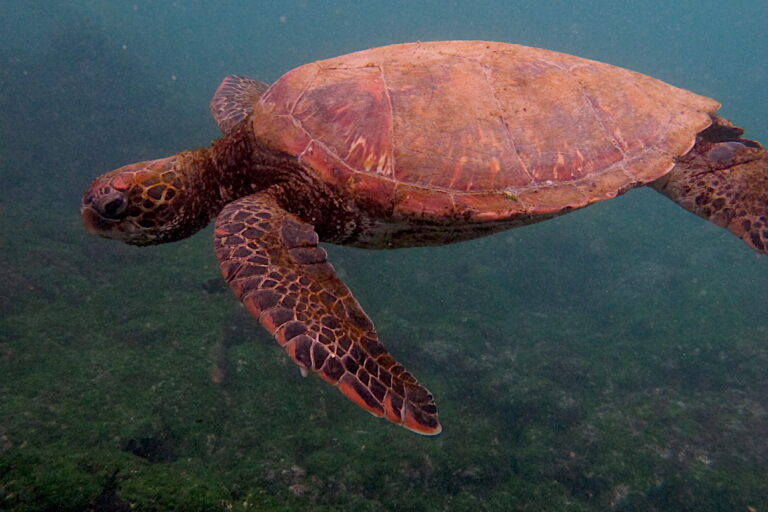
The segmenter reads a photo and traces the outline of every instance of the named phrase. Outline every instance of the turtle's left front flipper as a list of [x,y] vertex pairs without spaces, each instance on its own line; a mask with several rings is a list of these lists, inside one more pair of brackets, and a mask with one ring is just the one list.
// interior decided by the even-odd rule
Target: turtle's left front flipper
[[264,192],[242,198],[227,205],[217,217],[215,233],[215,248],[222,272],[229,285],[246,307],[275,338],[301,368],[314,370],[325,380],[335,385],[349,398],[367,411],[422,434],[438,434],[441,429],[432,395],[408,372],[388,354],[379,340],[372,323],[345,284],[337,277],[324,249],[318,246],[318,237],[312,226],[281,208],[272,196]]
[[712,127],[700,135],[697,144],[688,154],[681,158],[670,172],[650,185],[688,210],[730,231],[760,253],[768,254],[768,152],[757,143],[740,137],[742,130],[717,117]]

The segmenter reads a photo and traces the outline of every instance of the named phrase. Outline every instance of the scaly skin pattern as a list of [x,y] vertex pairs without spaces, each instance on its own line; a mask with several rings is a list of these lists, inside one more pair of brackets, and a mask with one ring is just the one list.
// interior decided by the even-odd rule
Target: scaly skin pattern
[[324,249],[318,247],[319,237],[312,226],[284,210],[269,191],[242,198],[227,205],[217,217],[215,233],[215,251],[225,278],[236,295],[300,367],[314,371],[365,410],[422,434],[437,434],[441,430],[433,397],[417,380],[389,355],[379,340],[372,323],[344,283],[337,277]]
[[354,236],[361,223],[361,213],[351,199],[337,193],[316,178],[290,156],[258,143],[246,123],[242,124],[214,143],[212,147],[183,152],[163,159],[134,163],[109,172],[95,179],[83,197],[80,211],[86,228],[91,233],[141,246],[172,242],[188,237],[207,225],[227,203],[246,195],[269,187],[284,208],[314,225],[324,241],[345,244]]
[[[109,238],[122,240],[135,245],[148,245],[174,241],[191,235],[209,222],[211,215],[205,198],[197,185],[197,174],[188,170],[199,168],[207,150],[197,150],[178,154],[171,157],[128,165],[105,174],[96,179],[84,196],[81,207],[83,221],[89,232]],[[190,189],[197,191],[190,195]]]
[[700,135],[697,144],[691,152],[679,159],[672,171],[651,185],[655,189],[691,212],[729,230],[758,252],[768,254],[768,152],[757,143],[740,137],[742,130],[734,127],[727,121],[717,118],[714,126]]

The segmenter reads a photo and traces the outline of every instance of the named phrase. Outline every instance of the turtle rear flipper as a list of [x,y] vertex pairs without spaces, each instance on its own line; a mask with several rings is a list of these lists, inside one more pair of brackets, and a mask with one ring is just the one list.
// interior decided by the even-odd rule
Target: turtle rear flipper
[[335,385],[350,399],[369,412],[422,434],[438,434],[441,430],[433,397],[417,380],[389,355],[379,340],[372,323],[346,285],[337,277],[324,249],[318,246],[319,239],[313,227],[281,208],[269,193],[260,193],[245,197],[227,205],[217,217],[215,236],[216,253],[225,279],[246,307],[275,338],[301,368],[313,370],[325,380]]
[[728,230],[759,252],[768,254],[768,152],[757,143],[747,139],[737,138],[730,140],[710,140],[704,132],[700,141],[689,154],[681,158],[670,172],[652,184],[653,188],[670,198],[686,209]]

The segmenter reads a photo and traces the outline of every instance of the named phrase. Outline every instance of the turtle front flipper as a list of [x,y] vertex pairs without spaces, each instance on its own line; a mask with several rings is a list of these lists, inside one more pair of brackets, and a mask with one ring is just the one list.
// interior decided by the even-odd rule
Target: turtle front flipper
[[231,75],[224,78],[217,89],[210,103],[211,111],[223,134],[227,134],[236,126],[252,114],[253,105],[268,88],[268,84],[250,78],[237,75]]
[[259,193],[242,198],[226,206],[218,216],[215,231],[215,248],[222,272],[229,285],[246,307],[275,338],[301,368],[314,370],[325,380],[335,385],[349,398],[367,411],[422,434],[438,434],[441,430],[433,397],[417,380],[389,355],[379,340],[372,323],[348,288],[337,276],[333,268],[327,261],[326,251],[318,246],[319,238],[312,226],[286,211],[267,193]]

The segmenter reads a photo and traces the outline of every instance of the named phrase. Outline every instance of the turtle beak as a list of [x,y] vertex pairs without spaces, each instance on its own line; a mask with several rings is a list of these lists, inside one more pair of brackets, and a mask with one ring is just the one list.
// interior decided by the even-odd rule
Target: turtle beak
[[81,205],[81,216],[84,227],[89,233],[107,237],[114,238],[114,233],[117,226],[124,219],[127,202],[124,193],[102,185],[96,181],[97,186],[95,192],[93,186],[84,196]]
[[86,230],[91,234],[110,239],[119,240],[134,245],[146,245],[146,243],[132,238],[137,229],[135,225],[130,222],[121,222],[118,220],[106,218],[103,216],[91,206],[84,205],[81,209],[81,219]]
[[81,209],[81,215],[83,224],[85,228],[90,234],[101,235],[110,228],[109,224],[89,207],[84,205]]
[[92,206],[97,195],[93,193],[93,185],[83,197],[80,208],[81,218],[85,229],[91,234],[99,234],[109,228],[105,224],[104,219],[99,216],[93,209]]

